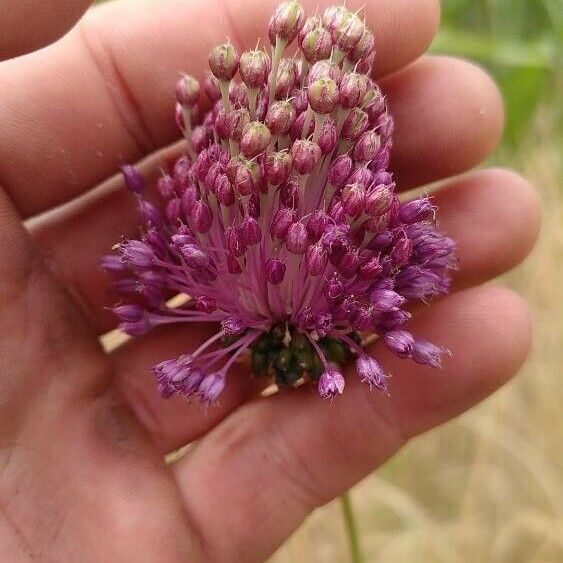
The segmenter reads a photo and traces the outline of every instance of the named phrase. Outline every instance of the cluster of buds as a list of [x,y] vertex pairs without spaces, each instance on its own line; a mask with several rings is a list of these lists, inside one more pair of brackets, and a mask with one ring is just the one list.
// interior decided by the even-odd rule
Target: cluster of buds
[[[244,355],[250,356],[255,375],[272,378],[280,386],[293,386],[316,380],[321,397],[332,397],[342,392],[346,383],[340,367],[355,358],[358,376],[371,387],[386,389],[386,376],[379,362],[365,352],[362,338],[366,333],[378,336],[396,356],[438,367],[442,348],[414,337],[404,328],[409,318],[408,303],[426,301],[449,290],[449,270],[455,266],[454,243],[436,229],[434,207],[427,196],[401,203],[388,167],[394,126],[383,95],[370,76],[375,54],[375,38],[358,16],[343,7],[328,8],[323,15],[306,18],[303,8],[294,0],[279,5],[270,22],[271,55],[258,49],[239,54],[230,42],[213,48],[208,59],[211,72],[202,88],[213,106],[205,115],[200,106],[200,83],[193,77],[183,76],[176,87],[176,117],[187,143],[186,153],[156,182],[162,205],[154,206],[145,199],[145,181],[133,166],[122,168],[126,184],[138,199],[143,237],[118,243],[115,254],[104,258],[104,267],[120,275],[115,286],[123,301],[114,309],[124,331],[137,336],[162,323],[217,322],[218,332],[197,349],[153,368],[163,397],[178,394],[214,401],[225,387],[229,368]],[[169,299],[179,293],[189,297],[181,306],[172,306]],[[283,57],[290,45],[297,43],[296,53]]]

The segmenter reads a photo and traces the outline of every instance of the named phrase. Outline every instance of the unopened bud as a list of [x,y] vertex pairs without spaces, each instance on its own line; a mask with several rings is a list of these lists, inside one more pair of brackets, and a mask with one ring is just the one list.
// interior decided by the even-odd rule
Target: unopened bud
[[266,53],[260,50],[252,50],[242,54],[239,65],[239,70],[242,81],[249,87],[254,88],[260,88],[266,84],[270,70],[270,58]]
[[311,141],[301,139],[294,142],[291,149],[294,167],[299,174],[303,175],[311,173],[316,165],[319,161],[322,155],[321,150],[318,144]]
[[341,155],[332,162],[329,172],[328,179],[333,186],[339,188],[343,188],[353,169],[353,160],[347,155]]
[[271,140],[271,133],[267,126],[260,122],[256,121],[249,124],[246,127],[241,138],[240,147],[243,154],[248,158],[252,158],[256,156],[266,149]]
[[272,16],[269,25],[269,37],[272,45],[275,45],[277,36],[288,44],[292,42],[301,30],[305,22],[305,13],[301,5],[294,0],[290,0],[279,5]]
[[318,61],[327,59],[330,57],[333,46],[333,42],[330,33],[320,26],[308,32],[303,38],[301,42],[301,49],[306,59],[311,65]]
[[121,171],[126,185],[128,189],[132,192],[136,194],[141,194],[145,187],[145,182],[143,176],[139,172],[136,167],[129,165],[125,165],[121,167]]
[[306,250],[309,244],[308,241],[306,226],[300,222],[294,222],[289,228],[287,233],[286,244],[288,251],[295,254],[303,254]]
[[211,71],[216,78],[222,81],[229,81],[233,78],[237,71],[239,62],[239,57],[234,46],[230,43],[226,43],[221,45],[218,45],[211,50],[209,57],[209,66]]
[[190,75],[183,75],[176,84],[176,96],[178,103],[187,108],[190,108],[198,104],[200,96],[200,86],[199,81]]
[[329,78],[321,78],[310,83],[308,90],[308,98],[311,108],[316,112],[322,114],[327,114],[332,112],[339,100],[339,92],[338,87],[335,81]]
[[343,208],[347,215],[354,217],[360,215],[364,210],[366,199],[366,192],[364,187],[360,184],[348,184],[342,189],[341,201]]
[[268,155],[265,164],[265,173],[267,181],[274,186],[278,186],[286,182],[288,179],[292,169],[292,155],[288,152],[277,152]]
[[296,110],[290,101],[276,101],[269,108],[266,116],[265,123],[272,135],[278,136],[287,134],[296,119]]
[[305,263],[307,268],[308,273],[312,276],[317,276],[323,273],[328,263],[328,254],[323,244],[317,243],[308,248],[305,259]]
[[342,137],[348,140],[355,141],[366,131],[369,126],[369,117],[364,111],[356,107],[351,110],[342,128]]
[[339,86],[340,98],[340,103],[343,108],[348,109],[359,106],[364,99],[368,90],[369,84],[368,78],[365,75],[353,72],[355,73],[348,73],[343,76]]
[[273,285],[279,285],[284,279],[286,270],[286,266],[284,262],[280,260],[276,259],[269,259],[266,263],[265,269],[268,282]]
[[368,131],[364,132],[358,140],[354,148],[354,158],[357,162],[364,163],[372,161],[376,156],[381,146],[380,136],[373,129]]

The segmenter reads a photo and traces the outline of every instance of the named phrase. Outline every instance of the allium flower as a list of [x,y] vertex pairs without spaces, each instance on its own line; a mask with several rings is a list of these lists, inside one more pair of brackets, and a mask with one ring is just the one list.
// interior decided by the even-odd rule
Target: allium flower
[[[401,204],[388,166],[394,125],[380,89],[370,77],[375,49],[374,37],[359,17],[343,7],[328,8],[323,15],[306,18],[303,8],[293,0],[279,5],[270,22],[271,56],[258,49],[239,54],[230,42],[213,48],[208,59],[211,72],[202,89],[195,78],[183,75],[176,88],[176,120],[187,142],[186,152],[155,185],[163,203],[159,209],[144,199],[145,180],[132,165],[122,169],[127,186],[138,200],[143,230],[141,240],[125,240],[115,246],[116,255],[103,258],[104,268],[121,276],[115,286],[123,301],[113,309],[124,331],[134,336],[166,323],[216,322],[218,332],[196,349],[153,368],[161,395],[195,396],[208,403],[217,399],[228,383],[228,371],[244,355],[249,355],[254,375],[272,378],[278,386],[292,386],[316,380],[320,397],[331,398],[344,392],[345,380],[341,367],[355,357],[358,376],[370,387],[386,390],[386,376],[380,364],[362,348],[362,333],[378,335],[393,354],[438,368],[443,348],[415,338],[404,327],[411,315],[405,308],[414,301],[426,301],[449,290],[449,270],[455,266],[454,242],[435,229],[435,209],[427,196]],[[213,105],[205,115],[199,103],[203,90]],[[182,305],[172,306],[169,299],[179,293],[188,297]],[[294,41],[298,54],[283,55]]]

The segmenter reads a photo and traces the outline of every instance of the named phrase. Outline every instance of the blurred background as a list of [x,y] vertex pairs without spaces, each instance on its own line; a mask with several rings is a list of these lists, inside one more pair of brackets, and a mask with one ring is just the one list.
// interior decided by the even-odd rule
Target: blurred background
[[[563,155],[563,0],[443,0],[443,23],[431,50],[469,58],[489,69],[501,87],[507,107],[507,126],[501,148],[487,164],[514,168],[532,180],[542,194],[545,212],[542,236],[532,256],[516,270],[498,281],[514,288],[530,302],[535,320],[535,340],[532,354],[516,380],[473,411],[412,442],[401,454],[352,490],[366,559],[370,563],[563,563]],[[338,502],[317,511],[272,559],[272,563],[338,563],[348,561],[346,539]]]

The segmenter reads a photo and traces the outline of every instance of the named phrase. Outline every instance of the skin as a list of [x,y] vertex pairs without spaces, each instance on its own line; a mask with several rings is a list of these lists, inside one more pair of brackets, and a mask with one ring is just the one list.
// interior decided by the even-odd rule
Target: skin
[[[52,45],[32,53],[71,27],[89,2],[66,0],[64,10],[46,10],[46,0],[3,0],[2,19],[10,23],[0,45],[0,56],[26,55],[0,63],[0,303],[0,561],[248,562],[265,560],[314,509],[333,499],[382,464],[410,439],[460,414],[507,382],[522,364],[530,344],[530,320],[526,305],[511,291],[482,284],[520,262],[532,247],[539,227],[539,203],[529,182],[506,170],[483,170],[445,181],[436,195],[440,226],[459,243],[460,266],[452,295],[419,312],[410,329],[455,351],[439,371],[399,361],[375,343],[373,351],[392,375],[390,398],[367,391],[351,370],[344,395],[328,405],[310,388],[263,399],[243,368],[232,374],[221,404],[206,411],[180,400],[162,401],[157,396],[147,368],[195,346],[211,328],[163,329],[105,354],[97,337],[115,325],[102,306],[108,304],[107,279],[98,271],[98,259],[124,231],[135,232],[134,206],[118,180],[110,179],[120,163],[146,159],[143,166],[149,176],[174,149],[162,149],[178,137],[171,116],[171,94],[178,70],[201,72],[210,46],[228,36],[240,47],[253,47],[276,2],[251,0],[234,5],[226,0],[118,0],[90,11],[70,33]],[[378,40],[378,72],[398,125],[392,166],[403,189],[468,171],[493,151],[502,130],[503,110],[497,88],[482,70],[461,60],[423,55],[439,25],[438,0],[372,0],[366,4],[365,15]],[[165,466],[162,454],[195,439],[198,445],[173,466]],[[79,196],[62,210],[52,208]],[[311,12],[314,2],[303,2]]]

